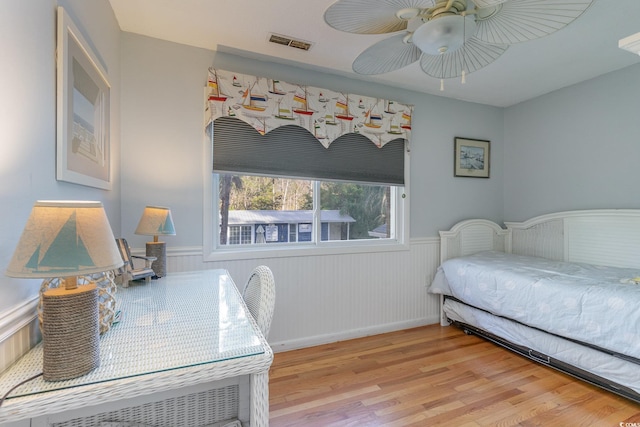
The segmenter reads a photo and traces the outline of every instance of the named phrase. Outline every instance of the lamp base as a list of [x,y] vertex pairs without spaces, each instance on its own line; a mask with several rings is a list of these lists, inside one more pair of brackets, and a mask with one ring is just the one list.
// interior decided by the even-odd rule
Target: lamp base
[[[115,276],[113,271],[108,271],[100,273],[77,277],[78,286],[84,286],[94,282],[98,289],[98,301],[100,325],[100,333],[101,335],[108,331],[113,323],[115,318],[115,312],[116,302],[115,295],[117,290],[117,286],[115,282]],[[43,320],[42,311],[43,301],[42,294],[52,288],[65,287],[64,282],[64,278],[56,278],[43,279],[40,290],[40,297],[37,308],[40,330],[42,331]]]
[[151,267],[157,277],[162,277],[166,276],[166,242],[146,242],[146,256],[156,257],[156,261],[153,261]]
[[100,365],[99,343],[98,289],[94,283],[69,290],[62,288],[49,289],[42,294],[43,308],[42,313],[43,321],[42,325],[43,341],[43,378],[47,381],[57,381],[75,378],[86,374]]

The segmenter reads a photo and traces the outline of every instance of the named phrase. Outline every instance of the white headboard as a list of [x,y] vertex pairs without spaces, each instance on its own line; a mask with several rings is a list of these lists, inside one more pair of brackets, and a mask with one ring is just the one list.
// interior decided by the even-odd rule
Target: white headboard
[[484,250],[498,250],[517,254],[538,256],[550,259],[623,267],[640,267],[640,209],[604,209],[561,212],[539,216],[523,222],[505,222],[506,230],[489,220],[467,220],[454,225],[450,231],[440,231],[441,243],[441,262],[450,258],[467,255]]
[[499,225],[491,221],[482,219],[472,219],[459,222],[448,231],[440,231],[440,261],[441,263],[448,259],[468,255],[486,250],[509,251],[507,246],[509,241],[508,239],[509,231],[501,228]]

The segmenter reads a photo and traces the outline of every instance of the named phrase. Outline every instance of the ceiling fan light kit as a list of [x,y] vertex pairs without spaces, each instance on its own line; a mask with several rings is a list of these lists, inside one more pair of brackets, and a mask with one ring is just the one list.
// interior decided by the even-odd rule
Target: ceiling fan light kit
[[[444,79],[463,77],[484,67],[498,59],[510,45],[543,37],[561,29],[580,16],[595,0],[338,0],[326,10],[324,17],[326,23],[337,30],[359,34],[376,34],[399,33],[374,44],[361,53],[353,62],[353,71],[359,74],[372,75],[395,71],[418,61],[423,71],[428,75],[441,80],[441,91]],[[640,36],[636,35],[635,43],[640,44]]]
[[433,55],[437,55],[458,49],[475,33],[476,27],[475,19],[471,16],[466,17],[459,15],[450,15],[427,21],[414,32],[412,38],[413,43],[425,54]]

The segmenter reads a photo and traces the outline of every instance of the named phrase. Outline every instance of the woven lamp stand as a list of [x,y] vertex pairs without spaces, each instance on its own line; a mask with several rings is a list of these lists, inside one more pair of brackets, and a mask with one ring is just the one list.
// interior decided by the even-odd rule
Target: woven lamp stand
[[[115,276],[113,271],[107,271],[83,276],[78,276],[77,281],[78,286],[82,286],[94,284],[98,287],[98,299],[100,334],[101,335],[108,331],[112,325],[115,318],[115,312],[116,302],[115,295],[117,291],[117,286],[115,282]],[[42,316],[43,300],[42,295],[49,289],[60,287],[64,287],[64,279],[55,277],[43,280],[40,290],[40,297],[37,308],[40,329],[42,332],[43,324],[43,314]]]
[[49,289],[42,294],[43,342],[43,378],[47,381],[59,381],[79,377],[98,367],[100,363],[99,342],[98,290],[95,284],[90,284],[73,289],[57,288]]
[[166,276],[166,242],[157,241],[159,242],[146,242],[146,256],[156,257],[156,261],[153,261],[151,266],[157,278]]

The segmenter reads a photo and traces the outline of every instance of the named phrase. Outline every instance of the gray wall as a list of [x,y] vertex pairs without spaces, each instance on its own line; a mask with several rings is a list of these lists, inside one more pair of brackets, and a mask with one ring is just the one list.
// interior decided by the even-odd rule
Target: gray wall
[[[202,245],[202,193],[204,174],[209,164],[203,161],[203,92],[209,66],[341,91],[384,98],[415,105],[413,120],[413,140],[411,146],[411,238],[437,236],[438,230],[448,228],[460,219],[479,217],[502,221],[503,110],[497,108],[468,103],[364,82],[306,69],[195,48],[128,33],[122,35],[122,142],[124,153],[122,160],[122,230],[132,247],[143,248],[146,237],[132,235],[145,204],[170,205],[178,235],[166,239],[170,246],[194,247]],[[453,178],[453,141],[455,136],[491,140],[491,179]]]
[[509,108],[505,111],[504,173],[504,219],[512,221],[521,221],[540,214],[568,210],[602,208],[640,208],[639,162],[640,158],[640,65],[636,65],[566,88]]
[[[119,233],[120,227],[120,138],[119,110],[120,98],[120,30],[108,0],[3,0],[0,16],[0,51],[3,55],[0,70],[0,126],[2,133],[0,144],[0,270],[3,274],[12,255],[35,200],[69,199],[102,201],[114,232]],[[65,7],[85,37],[99,53],[112,87],[111,98],[111,129],[114,190],[107,191],[56,181],[55,175],[56,131],[56,77],[55,60],[56,8],[58,4]],[[0,274],[0,320],[5,311],[36,295],[41,280],[12,279]]]

